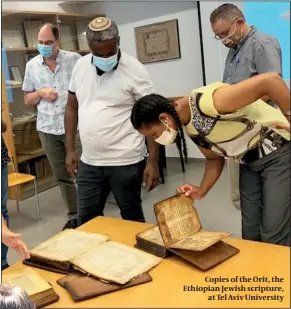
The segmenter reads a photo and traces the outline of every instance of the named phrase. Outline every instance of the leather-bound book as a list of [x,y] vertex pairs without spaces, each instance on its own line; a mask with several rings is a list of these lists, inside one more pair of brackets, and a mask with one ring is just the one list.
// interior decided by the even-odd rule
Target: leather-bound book
[[39,275],[33,270],[28,268],[20,271],[11,272],[6,274],[2,274],[2,283],[11,286],[16,286],[21,288],[26,291],[30,299],[35,305],[37,309],[45,307],[49,305],[58,301],[59,297],[55,292],[51,285],[47,282]]
[[202,270],[207,270],[225,261],[239,253],[238,249],[222,241],[225,238],[231,233],[212,231],[203,231],[197,211],[193,206],[193,201],[183,194],[179,194],[162,201],[154,205],[154,208],[158,225],[144,231],[136,235],[136,247],[155,255],[160,256],[165,258],[173,254],[188,262]]
[[114,241],[108,241],[109,237],[105,235],[94,233],[89,233],[71,229],[68,229],[51,238],[30,251],[31,259],[23,262],[35,267],[42,268],[53,271],[68,273],[77,268],[84,272],[97,278],[116,283],[123,284],[140,275],[147,272],[160,263],[162,259],[154,256],[143,251]]
[[166,248],[164,243],[158,226],[154,226],[154,227],[148,229],[136,235],[136,243],[135,247],[146,251],[150,253],[160,257],[165,258],[171,255],[171,252]]
[[74,301],[81,301],[89,299],[110,293],[143,284],[153,281],[150,275],[146,273],[134,278],[125,284],[123,285],[114,283],[110,283],[104,282],[98,279],[91,276],[87,276],[79,272],[74,272],[58,280],[57,283],[68,291]]

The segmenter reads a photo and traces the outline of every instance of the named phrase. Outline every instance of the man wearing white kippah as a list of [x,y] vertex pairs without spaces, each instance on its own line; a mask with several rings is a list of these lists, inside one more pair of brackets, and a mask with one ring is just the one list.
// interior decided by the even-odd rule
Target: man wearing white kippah
[[[131,111],[135,102],[143,96],[154,93],[153,85],[149,75],[143,65],[136,59],[120,50],[118,26],[113,21],[105,17],[98,17],[89,24],[86,31],[87,41],[92,52],[79,60],[74,68],[69,86],[69,94],[65,114],[65,129],[67,153],[66,161],[67,169],[76,179],[78,187],[78,224],[82,224],[97,216],[103,216],[103,212],[108,195],[112,191],[123,219],[144,222],[144,218],[141,201],[141,186],[144,181],[149,191],[157,185],[158,175],[158,146],[151,138],[147,139],[149,151],[149,157],[146,167],[143,155],[145,147],[145,139],[132,126],[130,119]],[[83,151],[79,167],[74,147],[74,143],[78,124]]]

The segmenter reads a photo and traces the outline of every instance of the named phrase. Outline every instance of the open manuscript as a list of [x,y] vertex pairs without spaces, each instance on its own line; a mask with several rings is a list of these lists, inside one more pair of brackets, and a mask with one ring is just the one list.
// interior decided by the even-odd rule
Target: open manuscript
[[[202,251],[210,247],[231,234],[226,232],[220,232],[206,231],[202,230],[201,224],[196,210],[193,206],[193,201],[183,194],[179,194],[168,199],[162,201],[154,205],[154,209],[162,239],[166,247],[176,249],[181,249],[197,251]],[[159,239],[157,235],[157,230],[154,233],[156,239]]]
[[75,268],[86,273],[105,281],[123,284],[127,283],[132,279],[148,271],[163,260],[139,250],[114,241],[109,241],[109,236],[95,233],[90,233],[76,230],[68,229],[51,238],[30,251],[31,258],[30,265],[33,266],[33,262],[37,264],[46,265],[69,272]]
[[184,196],[184,194],[180,194],[155,204],[154,208],[158,225],[148,229],[136,235],[136,243],[135,247],[139,248],[156,256],[165,258],[173,254],[188,262],[204,271],[208,270],[229,259],[240,252],[238,249],[220,240],[230,235],[231,233],[203,231],[199,219],[196,209],[193,207],[193,203],[191,199]]
[[7,273],[2,275],[2,283],[6,285],[19,287],[26,291],[31,301],[35,304],[37,308],[41,308],[49,305],[59,300],[59,296],[55,292],[50,284],[45,281],[44,279],[31,269],[28,268],[23,270]]

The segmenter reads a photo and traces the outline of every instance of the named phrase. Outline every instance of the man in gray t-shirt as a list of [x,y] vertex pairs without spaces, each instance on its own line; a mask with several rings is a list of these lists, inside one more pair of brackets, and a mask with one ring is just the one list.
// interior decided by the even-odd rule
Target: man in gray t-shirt
[[[256,75],[269,72],[276,72],[282,76],[282,55],[280,45],[277,39],[267,34],[260,32],[254,27],[247,24],[244,16],[239,8],[232,4],[223,4],[211,13],[210,19],[211,25],[215,35],[215,39],[221,40],[224,45],[230,49],[226,59],[223,78],[223,82],[231,84],[235,84]],[[242,172],[243,168],[240,169],[239,164],[235,163],[232,159],[228,159],[228,167],[231,185],[232,200],[235,207],[240,209],[239,177],[248,177],[251,181],[251,176],[244,172]],[[268,97],[261,98],[269,104],[275,106],[274,103],[270,101]]]

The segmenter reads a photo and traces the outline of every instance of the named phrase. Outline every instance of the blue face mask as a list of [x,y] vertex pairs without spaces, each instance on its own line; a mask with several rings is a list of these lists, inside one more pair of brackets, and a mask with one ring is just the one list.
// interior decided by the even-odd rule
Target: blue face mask
[[105,72],[109,72],[110,71],[117,65],[118,61],[118,54],[116,54],[112,56],[107,58],[99,57],[93,55],[93,64],[101,70]]
[[46,58],[51,57],[53,54],[53,45],[48,45],[38,44],[38,50],[40,54],[41,55]]

